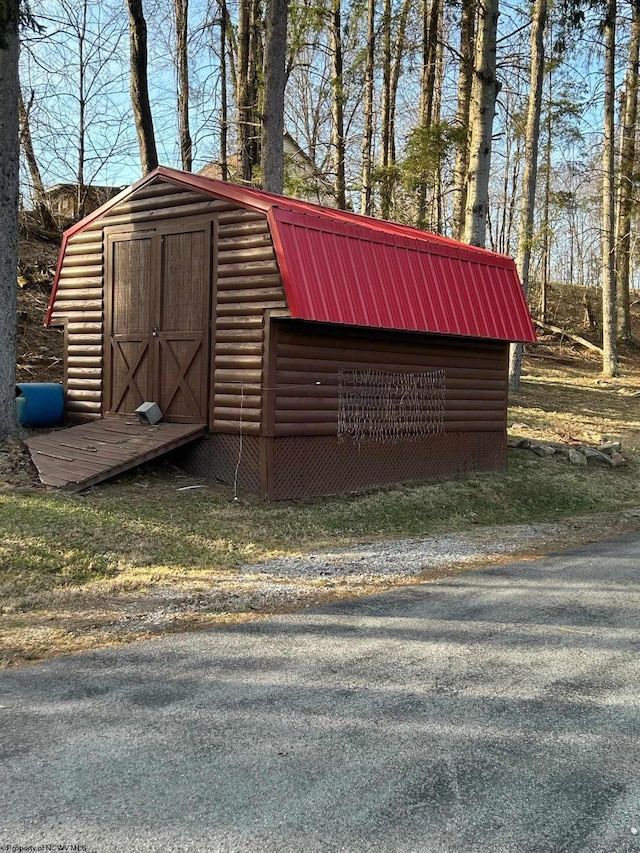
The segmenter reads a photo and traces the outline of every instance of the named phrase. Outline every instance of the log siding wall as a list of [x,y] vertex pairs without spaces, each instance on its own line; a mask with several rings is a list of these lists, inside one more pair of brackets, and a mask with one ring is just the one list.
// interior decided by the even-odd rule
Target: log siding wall
[[508,343],[358,329],[341,329],[337,333],[332,327],[279,319],[276,323],[274,420],[270,434],[276,436],[335,435],[337,427],[339,370],[376,369],[391,373],[414,373],[444,368],[446,382],[444,421],[445,432],[503,431],[506,427]]
[[101,233],[85,232],[73,236],[69,241],[61,269],[58,289],[52,315],[52,324],[65,323],[65,366],[64,375],[67,415],[70,420],[86,420],[100,417],[102,396],[103,338],[103,279],[104,263]]
[[269,309],[286,310],[286,302],[268,224],[264,214],[238,210],[218,216],[216,249],[217,260],[216,318],[212,406],[210,425],[217,432],[258,435],[261,430],[264,380],[265,318]]
[[51,320],[52,324],[64,324],[66,331],[65,383],[67,415],[70,420],[98,419],[103,412],[103,351],[105,284],[104,227],[142,228],[166,221],[197,217],[210,218],[214,225],[213,256],[215,303],[215,329],[212,338],[212,390],[209,424],[216,431],[239,432],[241,417],[243,432],[254,435],[259,432],[262,408],[262,384],[265,309],[286,309],[286,302],[265,214],[160,181],[148,185],[111,209],[103,216],[69,239],[63,261]]
[[[477,470],[488,470],[506,467],[506,416],[508,343],[353,328],[342,328],[282,319],[272,321],[271,338],[272,373],[275,377],[269,438],[264,439],[266,475],[262,481],[262,495],[268,500],[292,499],[377,488],[405,482],[431,480]],[[392,373],[414,373],[443,368],[445,376],[444,431],[407,441],[391,442],[368,441],[357,447],[349,438],[341,442],[337,436],[339,370],[371,369]]]

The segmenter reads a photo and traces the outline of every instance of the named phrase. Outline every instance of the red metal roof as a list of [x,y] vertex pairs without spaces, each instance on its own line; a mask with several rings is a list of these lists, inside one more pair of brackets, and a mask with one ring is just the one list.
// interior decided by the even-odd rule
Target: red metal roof
[[[61,253],[62,260],[68,239],[140,187],[159,178],[267,213],[291,316],[302,320],[513,341],[535,341],[536,337],[513,259],[405,226],[324,207],[175,170],[160,167],[65,232]],[[59,263],[47,319],[49,323],[60,267]]]

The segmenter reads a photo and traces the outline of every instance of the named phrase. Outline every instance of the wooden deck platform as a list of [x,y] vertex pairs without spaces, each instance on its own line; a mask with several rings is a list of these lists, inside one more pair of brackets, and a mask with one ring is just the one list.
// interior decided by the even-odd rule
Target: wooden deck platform
[[106,418],[73,427],[32,437],[26,442],[43,484],[71,491],[78,491],[117,475],[129,469],[166,453],[203,435],[205,431],[205,424],[159,423],[155,425],[145,425],[132,418]]

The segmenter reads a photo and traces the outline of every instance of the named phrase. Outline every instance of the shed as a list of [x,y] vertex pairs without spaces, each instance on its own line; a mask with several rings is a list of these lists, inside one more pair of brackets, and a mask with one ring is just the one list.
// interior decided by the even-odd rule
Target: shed
[[513,259],[419,230],[159,167],[68,230],[64,236],[46,323],[65,327],[65,385],[67,418],[77,421],[128,416],[144,401],[157,401],[167,421],[205,425],[206,435],[180,451],[181,464],[192,473],[254,491],[267,500],[308,497],[506,467],[508,342],[536,340]]

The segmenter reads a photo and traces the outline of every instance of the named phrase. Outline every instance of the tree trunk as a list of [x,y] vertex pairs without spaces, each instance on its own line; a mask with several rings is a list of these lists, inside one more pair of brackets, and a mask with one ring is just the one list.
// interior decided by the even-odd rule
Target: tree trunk
[[368,216],[372,216],[372,188],[371,184],[372,164],[373,122],[374,67],[375,55],[375,0],[368,0],[367,21],[367,40],[364,91],[364,131],[362,149],[362,179],[361,202],[361,213]]
[[[444,10],[442,2],[440,2],[437,24],[437,36],[435,66],[434,96],[432,110],[433,121],[440,124],[442,107],[442,96],[445,70],[444,63]],[[429,227],[437,233],[442,235],[444,226],[444,213],[443,172],[444,158],[440,157],[438,161],[432,195],[431,212],[429,218]]]
[[457,143],[454,171],[453,212],[453,236],[457,239],[463,239],[464,233],[469,157],[469,117],[473,71],[476,7],[475,0],[462,0],[462,7],[460,27],[460,60],[458,80],[458,95],[455,125],[460,137]]
[[603,219],[602,254],[602,297],[603,319],[603,362],[602,371],[604,376],[616,376],[619,372],[617,353],[616,318],[615,243],[615,214],[614,206],[615,200],[614,169],[615,165],[614,142],[615,82],[615,30],[616,0],[607,0],[607,17],[604,25],[605,55],[604,82],[605,86],[604,117],[603,193],[602,207]]
[[380,211],[382,219],[389,219],[391,215],[392,200],[394,180],[391,167],[396,163],[395,130],[395,117],[397,96],[405,48],[407,23],[412,0],[403,0],[399,18],[394,50],[392,50],[392,7],[391,0],[385,0],[381,25],[382,43],[382,74],[380,167],[381,165],[380,192]]
[[[522,199],[520,213],[517,266],[520,274],[523,290],[526,297],[529,287],[529,274],[534,227],[535,202],[538,164],[538,155],[542,94],[545,69],[545,53],[544,38],[547,15],[547,0],[535,0],[531,36],[531,61],[530,84],[525,141],[525,149]],[[509,377],[510,389],[519,391],[523,350],[523,344],[511,344]]]
[[341,14],[341,0],[333,0],[330,29],[331,33],[333,78],[332,85],[333,93],[332,112],[333,116],[332,131],[332,141],[335,175],[335,191],[337,208],[345,210],[346,206],[345,159],[344,114],[343,62],[342,47]]
[[432,123],[437,60],[438,26],[440,11],[440,0],[432,0],[429,7],[429,0],[425,0],[423,12],[424,16],[423,33],[423,64],[421,84],[421,95],[420,118],[422,127],[429,127]]
[[388,162],[390,166],[396,163],[395,124],[395,119],[398,90],[402,68],[402,61],[405,50],[407,22],[413,0],[404,0],[401,9],[390,72],[389,88],[388,145],[389,150],[388,157]]
[[77,171],[76,175],[77,191],[75,218],[82,219],[85,214],[86,196],[84,168],[85,164],[86,136],[86,82],[85,77],[86,73],[85,56],[85,44],[87,25],[87,0],[83,0],[82,6],[81,19],[77,33],[78,43],[78,105],[79,109],[78,122],[78,148]]
[[227,54],[227,67],[224,72],[229,75],[229,81],[233,92],[237,95],[238,87],[237,70],[239,66],[238,43],[237,32],[231,20],[226,0],[219,0],[222,19],[225,23],[225,29],[224,38]]
[[238,118],[239,178],[249,186],[253,181],[253,170],[258,161],[257,154],[256,120],[257,100],[256,76],[257,70],[257,13],[255,0],[240,0],[238,14],[238,66],[236,76],[237,85],[236,94]]
[[[499,203],[499,208],[496,212],[496,245],[495,250],[501,253],[505,254],[505,248],[509,202],[510,198],[513,194],[515,187],[511,185],[511,174],[515,157],[513,150],[513,135],[509,130],[509,125],[507,125],[507,131],[505,134],[503,160],[504,162],[504,168],[502,180],[502,197]],[[507,112],[510,110],[507,105]]]
[[391,0],[384,0],[384,5],[382,23],[382,88],[381,111],[381,145],[380,160],[382,168],[380,202],[382,219],[388,219],[390,215],[391,201],[391,185],[388,170],[390,162],[391,114],[390,102],[391,82]]
[[489,202],[489,184],[493,123],[498,86],[496,75],[496,46],[497,24],[499,12],[498,0],[481,0],[480,5],[473,80],[470,109],[470,123],[471,137],[469,150],[468,190],[466,206],[465,241],[473,245],[483,247],[486,239],[486,226]]
[[618,205],[616,259],[617,275],[617,330],[618,338],[628,343],[632,341],[630,302],[630,276],[631,226],[634,200],[635,142],[638,100],[638,85],[640,45],[640,0],[631,0],[632,18],[629,54],[626,76],[621,137],[619,173],[620,177]]
[[192,140],[190,132],[189,115],[189,77],[187,40],[188,34],[188,0],[174,0],[174,7],[176,30],[176,61],[178,92],[178,108],[179,134],[182,168],[186,171],[192,171]]
[[148,91],[147,66],[147,29],[142,6],[142,0],[126,0],[129,16],[130,42],[130,68],[131,74],[130,89],[133,113],[135,121],[143,173],[145,174],[157,167],[158,161],[153,123]]
[[[553,120],[553,101],[552,68],[548,72],[548,85],[547,89],[548,105],[545,129],[546,133],[544,157],[545,180],[543,201],[541,271],[540,304],[540,319],[545,323],[547,318],[547,298],[550,268],[550,213],[551,191],[551,167]],[[550,31],[550,42],[552,42],[553,33]]]
[[7,0],[0,11],[0,232],[2,236],[0,240],[0,440],[10,440],[18,438],[21,434],[17,418],[15,401],[17,298],[19,165],[19,118],[18,114],[19,92],[18,60],[19,48],[18,25],[18,0]]
[[220,155],[221,177],[223,181],[228,181],[229,177],[228,168],[228,114],[227,91],[227,38],[228,12],[225,0],[219,0],[220,20],[220,78],[221,100],[220,141]]
[[249,88],[251,107],[250,142],[250,149],[253,169],[259,166],[261,161],[261,139],[260,116],[262,111],[261,90],[259,78],[264,68],[264,48],[262,36],[265,22],[260,13],[260,6],[261,0],[253,0],[251,8],[250,56],[249,61]]
[[[520,144],[520,140],[518,140],[516,153],[514,157],[513,166],[511,177],[511,192],[509,200],[508,198],[505,237],[505,254],[512,255],[512,240],[514,225],[516,218],[517,191],[520,180],[520,170],[522,163],[522,149]],[[539,141],[539,123],[538,125],[538,143]]]
[[[424,0],[423,10],[422,63],[420,113],[420,127],[427,129],[432,125],[437,56],[437,39],[440,4],[438,0]],[[417,227],[422,228],[426,227],[427,199],[427,186],[422,181],[418,190],[417,211]]]
[[34,93],[32,90],[29,107],[25,106],[21,91],[19,95],[19,110],[20,142],[27,164],[33,187],[35,208],[42,224],[45,229],[54,232],[59,230],[47,203],[45,190],[33,145],[30,127],[29,114],[34,97]]
[[265,22],[264,89],[264,104],[262,122],[262,188],[267,191],[282,194],[284,187],[284,152],[283,147],[284,125],[284,98],[286,79],[285,73],[288,11],[288,0],[267,0]]
[[236,96],[238,117],[239,178],[245,183],[250,184],[252,180],[252,166],[250,152],[250,118],[251,114],[248,91],[249,83],[250,19],[250,0],[240,0],[238,11],[238,43],[237,90]]

